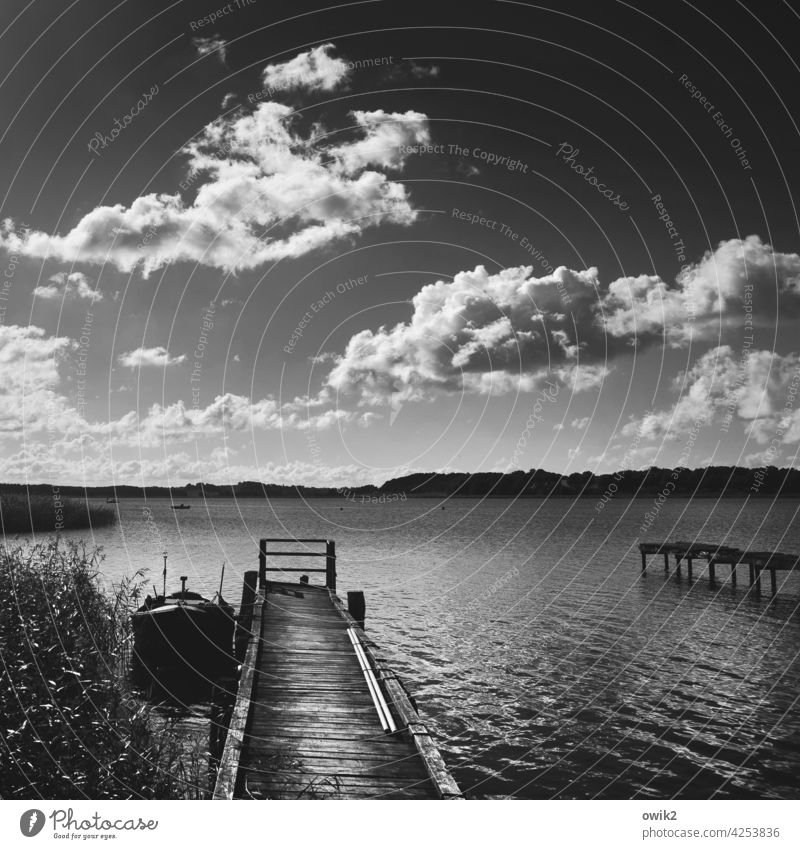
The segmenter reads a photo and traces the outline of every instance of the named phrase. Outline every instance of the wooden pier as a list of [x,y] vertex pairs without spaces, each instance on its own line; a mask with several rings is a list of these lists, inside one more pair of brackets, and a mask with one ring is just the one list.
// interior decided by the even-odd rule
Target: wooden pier
[[639,543],[642,573],[646,572],[648,555],[663,555],[665,572],[669,573],[669,556],[674,555],[676,574],[680,579],[683,562],[685,561],[689,579],[693,578],[693,565],[695,560],[704,560],[707,565],[710,584],[716,583],[716,566],[730,566],[730,584],[737,585],[737,566],[747,566],[749,571],[749,585],[757,594],[761,594],[761,576],[763,572],[769,572],[771,592],[773,596],[777,594],[777,572],[800,570],[800,556],[768,551],[749,551],[727,546],[702,543],[678,542],[647,543]]
[[[214,791],[214,799],[357,798],[462,798],[402,682],[376,654],[376,648],[336,595],[336,553],[332,540],[260,540],[258,588],[254,590],[254,573],[247,573],[242,608],[250,640],[239,642],[243,657],[239,687]],[[268,569],[267,558],[274,556],[325,557],[324,569]],[[325,572],[325,586],[311,585],[305,573],[298,583],[267,579],[267,572]],[[353,593],[353,613],[363,618],[363,595]],[[302,551],[286,551],[287,544],[303,544]],[[325,553],[307,549],[324,543]],[[276,551],[267,550],[275,542],[283,546]]]

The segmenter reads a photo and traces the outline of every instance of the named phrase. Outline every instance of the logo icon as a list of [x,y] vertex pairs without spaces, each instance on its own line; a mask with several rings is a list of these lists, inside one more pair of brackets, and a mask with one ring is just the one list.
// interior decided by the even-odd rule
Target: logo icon
[[20,819],[20,829],[23,835],[29,837],[33,837],[39,834],[45,825],[45,815],[41,810],[35,809],[31,809],[23,813]]

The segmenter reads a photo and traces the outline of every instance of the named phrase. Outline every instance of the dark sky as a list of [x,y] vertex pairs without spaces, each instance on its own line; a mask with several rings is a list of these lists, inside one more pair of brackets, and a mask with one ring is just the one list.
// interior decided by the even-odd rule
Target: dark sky
[[[0,388],[22,415],[8,417],[4,453],[8,480],[78,477],[93,482],[271,479],[323,484],[383,479],[406,469],[614,469],[623,465],[794,464],[800,431],[790,388],[797,372],[798,219],[792,189],[798,182],[798,13],[786,3],[674,3],[360,2],[327,7],[304,2],[83,3],[3,3],[0,107],[6,119],[0,146],[4,265],[14,265],[2,318],[3,361],[23,373]],[[176,231],[168,209],[99,231],[79,247],[41,248],[44,239],[77,233],[100,206],[128,210],[149,196],[175,197],[182,209],[193,204],[209,175],[182,189],[191,160],[185,149],[211,122],[240,134],[260,103],[272,100],[294,110],[285,120],[298,140],[324,129],[329,145],[356,143],[363,133],[352,113],[421,114],[431,153],[405,153],[398,165],[370,161],[361,171],[398,183],[414,214],[408,220],[366,219],[320,246],[243,267],[175,251],[148,271],[129,258],[138,240],[142,260]],[[329,43],[328,56],[351,65],[335,86],[290,86],[264,97],[263,71]],[[291,344],[291,335],[311,307],[340,282],[363,277],[368,281],[329,299]],[[206,306],[216,303],[202,369],[194,356]],[[529,264],[506,301],[493,275]],[[95,154],[88,146],[134,110],[128,126]],[[266,238],[289,238],[300,227],[294,208]],[[341,224],[346,203],[330,199],[317,222]],[[571,273],[528,291],[524,279],[546,277],[562,266]],[[209,244],[228,224],[197,217]],[[559,386],[558,399],[539,403],[534,427],[530,419],[544,385]],[[304,179],[302,169],[286,176],[286,198],[296,196]],[[229,153],[226,176],[247,164],[244,149]],[[91,340],[82,344],[87,309],[93,310]],[[79,278],[102,294],[94,303],[79,287]],[[488,277],[457,282],[480,264]],[[14,241],[27,226],[39,241]],[[136,111],[137,100],[157,88],[149,103]]]

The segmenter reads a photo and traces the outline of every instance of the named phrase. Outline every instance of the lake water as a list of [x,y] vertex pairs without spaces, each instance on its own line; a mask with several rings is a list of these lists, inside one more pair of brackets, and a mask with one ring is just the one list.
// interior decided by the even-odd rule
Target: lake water
[[169,550],[169,588],[177,588],[180,574],[188,575],[190,588],[210,595],[217,589],[221,563],[226,561],[225,596],[238,605],[244,571],[257,568],[258,537],[324,537],[337,541],[339,593],[361,588],[367,596],[367,630],[406,681],[461,788],[471,796],[535,798],[648,798],[769,797],[798,798],[800,766],[800,579],[780,572],[778,600],[770,601],[768,579],[761,599],[748,590],[746,569],[740,569],[738,588],[727,583],[728,567],[717,569],[718,584],[712,588],[697,562],[693,583],[664,575],[662,558],[653,556],[646,576],[640,575],[639,540],[699,540],[743,547],[797,552],[800,547],[799,501],[669,499],[656,523],[640,537],[640,526],[653,500],[611,500],[599,514],[594,500],[453,500],[417,499],[379,504],[339,500],[192,500],[192,510],[173,512],[166,500],[121,500],[119,526],[74,534],[105,548],[104,575],[113,580],[144,566],[161,589],[161,551]]

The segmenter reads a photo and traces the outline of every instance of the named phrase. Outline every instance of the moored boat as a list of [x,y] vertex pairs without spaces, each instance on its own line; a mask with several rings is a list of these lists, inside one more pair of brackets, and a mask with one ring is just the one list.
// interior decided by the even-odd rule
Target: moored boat
[[182,503],[181,504],[175,505],[171,505],[171,509],[176,510],[187,510],[191,508],[191,505],[187,505]]
[[218,593],[212,601],[185,589],[186,577],[181,576],[182,590],[169,595],[147,596],[144,603],[132,616],[134,639],[134,656],[148,668],[173,667],[185,667],[200,673],[219,671],[234,663],[233,640],[235,620],[233,608]]

